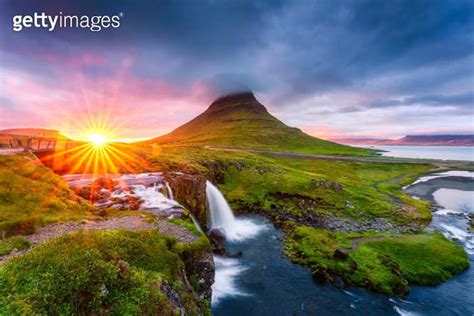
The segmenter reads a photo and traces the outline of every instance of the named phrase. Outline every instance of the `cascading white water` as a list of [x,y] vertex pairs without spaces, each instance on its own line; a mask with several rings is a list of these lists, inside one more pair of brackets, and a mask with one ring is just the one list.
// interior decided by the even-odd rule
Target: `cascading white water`
[[256,224],[248,219],[236,219],[229,205],[224,197],[217,187],[212,184],[211,182],[207,181],[206,188],[208,207],[208,217],[211,228],[224,228],[226,235],[226,239],[229,241],[240,241],[244,239],[251,238],[257,235],[260,230],[265,227]]
[[235,222],[235,218],[230,207],[224,197],[218,189],[211,182],[207,181],[206,186],[206,190],[207,200],[209,211],[209,217],[211,228],[215,228],[219,227],[226,228],[231,227],[234,222]]
[[168,197],[169,199],[174,200],[174,197],[171,187],[170,187],[168,182],[166,181],[165,180],[166,189],[167,187]]
[[189,216],[193,222],[193,223],[198,231],[203,234],[205,235],[205,234],[196,218],[190,213],[189,212]]
[[[207,180],[206,189],[208,213],[208,221],[211,229],[216,228],[220,228],[224,229],[227,242],[238,242],[248,238],[254,237],[268,226],[257,224],[250,219],[243,219],[235,217],[229,205],[219,189]],[[235,296],[244,296],[249,295],[238,287],[237,281],[241,273],[247,269],[237,258],[228,258],[214,254],[215,270],[215,282],[212,287],[212,302],[213,306],[217,305],[223,298]]]

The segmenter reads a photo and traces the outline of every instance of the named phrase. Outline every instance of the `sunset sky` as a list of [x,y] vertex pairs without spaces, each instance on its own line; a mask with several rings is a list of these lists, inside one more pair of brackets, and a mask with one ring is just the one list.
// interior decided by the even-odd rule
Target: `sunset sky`
[[[57,129],[72,137],[83,138],[88,127],[92,124],[108,126],[116,139],[137,139],[158,136],[169,131],[205,110],[214,98],[224,93],[251,89],[268,110],[289,125],[298,127],[315,136],[330,137],[342,136],[397,137],[409,134],[474,133],[474,1],[378,1],[367,3],[363,1],[138,1],[19,1],[1,0],[0,8],[0,129],[18,127],[40,127]],[[84,15],[123,15],[120,28],[92,32],[86,29],[59,29],[49,33],[46,29],[26,29],[15,33],[12,28],[12,16],[45,12],[54,16],[61,11],[65,14]]]

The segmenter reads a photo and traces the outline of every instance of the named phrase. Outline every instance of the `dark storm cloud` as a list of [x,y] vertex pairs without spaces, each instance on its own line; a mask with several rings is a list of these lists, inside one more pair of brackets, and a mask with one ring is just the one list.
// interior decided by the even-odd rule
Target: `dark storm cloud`
[[[434,65],[468,56],[473,53],[473,2],[421,1],[277,1],[145,1],[138,5],[131,1],[70,1],[6,1],[2,10],[3,36],[18,42],[10,49],[17,50],[33,49],[40,52],[70,53],[71,46],[101,51],[113,50],[117,46],[136,52],[142,50],[165,54],[170,59],[180,60],[175,79],[196,80],[219,76],[223,73],[229,78],[243,72],[250,76],[258,76],[263,84],[273,77],[283,95],[291,97],[342,87],[363,85],[365,80],[388,73]],[[56,13],[60,11],[72,14],[125,14],[120,31],[111,30],[95,33],[83,30],[61,30],[50,33],[43,30],[27,30],[20,34],[11,32],[11,14],[39,12]],[[21,42],[24,37],[38,39],[34,41]],[[146,60],[143,64],[154,64],[154,60]],[[53,36],[57,41],[49,41]]]
[[[459,108],[473,106],[474,1],[310,1],[305,0],[291,1],[196,1],[53,1],[20,1],[6,0],[1,2],[0,19],[1,26],[0,37],[2,41],[0,66],[7,68],[13,67],[37,74],[45,74],[45,80],[53,80],[56,71],[48,63],[53,61],[70,68],[72,57],[87,54],[106,56],[107,65],[93,64],[82,70],[88,76],[105,76],[113,72],[113,66],[131,56],[130,72],[139,78],[161,80],[184,89],[200,83],[210,86],[216,95],[234,90],[253,89],[276,110],[296,111],[312,105],[310,101],[314,96],[345,92],[367,96],[351,103],[334,97],[329,101],[331,110],[320,110],[319,113],[355,113],[377,108],[395,109],[403,105],[420,104],[430,107],[453,106]],[[52,32],[31,29],[17,33],[12,31],[11,18],[17,14],[31,14],[36,11],[56,14],[60,11],[68,14],[87,15],[124,13],[120,29],[94,33],[86,30],[60,30]]]
[[474,110],[474,92],[471,91],[466,93],[453,95],[426,95],[411,97],[404,98],[399,100],[377,100],[370,103],[368,107],[378,108],[383,107],[415,105],[438,106],[444,106],[465,107],[471,110]]

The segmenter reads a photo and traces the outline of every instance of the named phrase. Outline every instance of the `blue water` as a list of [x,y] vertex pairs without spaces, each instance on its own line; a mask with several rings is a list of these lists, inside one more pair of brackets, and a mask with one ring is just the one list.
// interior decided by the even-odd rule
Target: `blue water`
[[388,157],[431,159],[454,160],[474,161],[474,147],[470,146],[384,146],[375,145],[371,146],[359,146],[361,147],[378,149],[386,151],[381,154]]
[[[226,258],[223,268],[221,258],[217,256],[217,273],[222,289],[227,289],[227,295],[221,295],[218,301],[213,304],[213,314],[218,315],[385,315],[474,315],[474,269],[470,268],[442,284],[434,287],[413,287],[409,296],[403,299],[373,293],[360,288],[352,288],[340,289],[333,285],[321,285],[312,281],[310,270],[291,263],[282,253],[283,249],[282,240],[283,233],[262,217],[254,216],[247,216],[247,218],[263,228],[255,238],[227,244],[227,249],[232,252],[243,251],[243,256],[239,258]],[[448,214],[452,211],[466,213],[474,212],[474,187],[471,191],[454,192],[441,188],[433,194],[438,204],[450,210],[435,213],[428,230],[438,229],[449,238],[454,239],[469,252],[469,260],[474,266],[474,256],[472,249],[473,235],[468,231],[467,220],[464,216]]]

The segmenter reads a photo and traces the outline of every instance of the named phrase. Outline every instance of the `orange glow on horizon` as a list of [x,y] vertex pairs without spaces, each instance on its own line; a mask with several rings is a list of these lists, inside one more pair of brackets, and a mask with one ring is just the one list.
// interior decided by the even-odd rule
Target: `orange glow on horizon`
[[57,172],[63,174],[82,174],[84,178],[90,178],[92,175],[92,185],[90,188],[90,201],[94,202],[100,189],[100,183],[113,187],[110,175],[122,173],[137,173],[149,171],[149,164],[139,151],[136,146],[117,142],[120,132],[119,124],[110,120],[110,115],[84,113],[74,121],[75,129],[78,133],[64,141],[65,146],[60,149],[58,147],[56,152],[43,158]]

